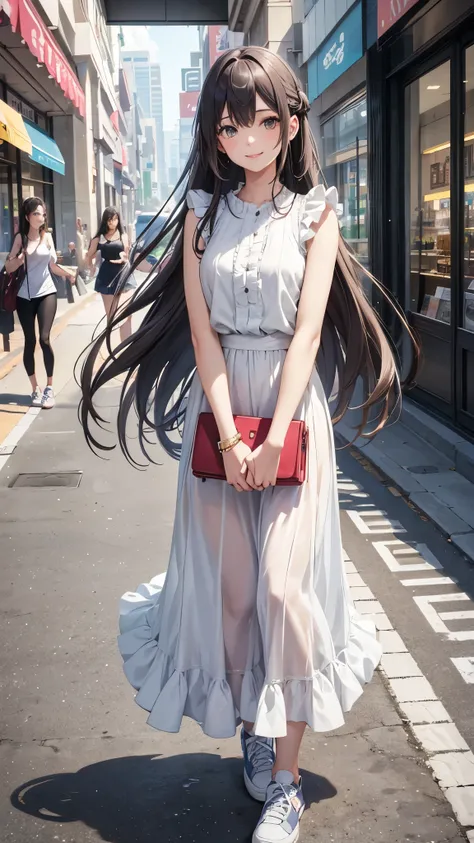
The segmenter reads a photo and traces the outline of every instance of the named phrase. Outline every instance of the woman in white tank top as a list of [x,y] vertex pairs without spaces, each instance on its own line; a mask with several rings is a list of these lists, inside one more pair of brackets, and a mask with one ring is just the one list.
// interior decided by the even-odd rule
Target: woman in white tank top
[[[5,266],[7,272],[14,272],[23,264],[26,269],[25,278],[17,294],[17,313],[25,338],[23,361],[32,386],[32,405],[50,409],[55,403],[53,384],[54,358],[50,340],[50,334],[57,308],[57,293],[51,271],[61,276],[74,278],[74,273],[58,265],[56,253],[52,238],[48,231],[46,208],[41,198],[32,197],[25,200],[20,211],[19,228]],[[38,322],[40,344],[42,349],[47,379],[47,384],[44,391],[39,387],[35,371],[36,322]]]

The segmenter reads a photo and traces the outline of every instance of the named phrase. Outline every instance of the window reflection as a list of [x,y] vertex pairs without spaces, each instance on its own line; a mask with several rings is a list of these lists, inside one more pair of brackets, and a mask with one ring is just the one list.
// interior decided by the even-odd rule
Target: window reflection
[[406,156],[409,185],[409,277],[410,309],[427,317],[447,323],[451,322],[451,197],[450,84],[450,63],[447,62],[409,85],[406,90]]
[[367,266],[368,262],[367,218],[367,104],[364,98],[322,125],[322,166],[326,182],[337,187],[342,214],[340,219],[342,234],[352,247],[361,262]]
[[474,331],[474,46],[471,46],[466,52],[465,103],[464,173],[465,189],[464,196],[464,270],[463,325],[467,330]]

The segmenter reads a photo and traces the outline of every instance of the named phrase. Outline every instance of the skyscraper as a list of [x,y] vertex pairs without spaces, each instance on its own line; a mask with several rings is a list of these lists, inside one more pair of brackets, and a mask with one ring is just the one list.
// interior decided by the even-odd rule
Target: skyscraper
[[148,118],[152,116],[151,77],[150,53],[147,51],[123,51],[122,56],[123,64],[131,90],[136,92],[138,101],[141,108],[143,117]]
[[164,127],[163,118],[163,102],[161,76],[161,69],[159,64],[153,63],[150,68],[151,88],[151,116],[155,119],[156,129],[157,157],[158,181],[158,188],[159,196],[162,201],[166,200],[168,192],[168,177],[165,152]]

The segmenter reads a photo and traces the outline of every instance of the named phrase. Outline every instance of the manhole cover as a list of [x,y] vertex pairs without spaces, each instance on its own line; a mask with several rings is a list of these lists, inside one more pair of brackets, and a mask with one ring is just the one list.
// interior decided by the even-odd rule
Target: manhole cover
[[82,471],[74,471],[72,472],[38,473],[20,473],[17,477],[9,486],[11,488],[23,488],[27,487],[52,489],[60,487],[69,488],[77,488],[81,482],[82,476]]
[[439,468],[435,466],[431,465],[422,465],[418,466],[405,467],[406,469],[412,473],[417,474],[432,474],[439,473]]

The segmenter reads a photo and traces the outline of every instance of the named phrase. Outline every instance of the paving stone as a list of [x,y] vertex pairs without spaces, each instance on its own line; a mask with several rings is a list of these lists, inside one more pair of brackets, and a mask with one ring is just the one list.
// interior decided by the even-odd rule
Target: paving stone
[[383,630],[379,632],[378,639],[382,647],[385,654],[390,654],[407,652],[407,648],[398,632],[394,630]]
[[467,834],[467,838],[469,842],[470,843],[474,843],[474,831],[468,831]]
[[436,700],[437,697],[433,689],[428,681],[425,677],[413,677],[409,678],[390,679],[390,685],[399,703],[410,702],[414,702],[430,700]]
[[[470,752],[448,752],[433,756],[429,762],[441,787],[444,788],[474,786],[474,754]],[[472,807],[474,812],[474,800]],[[469,826],[472,823],[464,823]]]
[[365,587],[365,583],[359,573],[348,573],[346,578],[349,586],[351,589],[359,587]]
[[474,561],[474,532],[470,532],[470,533],[458,535],[451,535],[451,541],[469,557],[471,561]]
[[460,750],[462,751],[469,750],[468,745],[458,730],[454,723],[437,723],[439,724],[417,725],[413,726],[413,731],[416,737],[420,742],[425,750],[429,752],[444,752]]
[[413,702],[404,703],[400,707],[403,713],[407,718],[411,724],[437,723],[444,722],[451,723],[451,717],[443,705],[438,699],[433,701]]
[[454,533],[459,534],[470,532],[471,527],[467,522],[457,515],[443,502],[432,492],[424,491],[426,492],[417,492],[410,494],[410,499],[426,514],[446,533],[450,536]]
[[381,665],[388,678],[418,677],[423,675],[421,670],[412,656],[408,653],[400,653],[396,654],[387,654],[382,656]]
[[[445,795],[450,802],[458,820],[462,826],[474,826],[474,787],[470,786],[468,787],[456,787],[450,788],[445,791]],[[471,839],[474,839],[474,834]]]
[[360,600],[364,601],[369,600],[373,601],[376,598],[370,588],[364,585],[359,587],[351,587],[351,596],[354,601],[358,601]]
[[369,616],[378,631],[393,630],[392,624],[387,615],[383,612]]
[[384,611],[382,606],[379,601],[375,600],[367,599],[360,601],[354,601],[356,610],[360,614],[382,614]]

